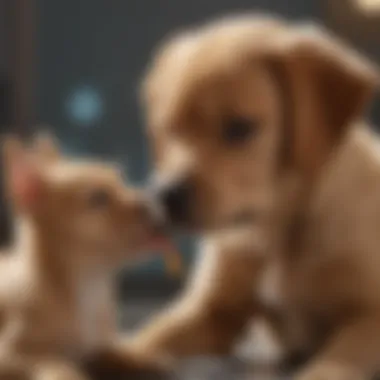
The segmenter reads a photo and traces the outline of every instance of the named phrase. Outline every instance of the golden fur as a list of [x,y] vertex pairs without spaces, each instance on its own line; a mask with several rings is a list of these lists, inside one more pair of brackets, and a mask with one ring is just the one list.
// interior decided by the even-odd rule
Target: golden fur
[[[185,176],[196,190],[191,205],[190,226],[204,232],[204,244],[194,274],[180,299],[134,338],[134,349],[150,354],[165,351],[177,356],[204,353],[228,353],[253,316],[264,316],[271,322],[288,353],[313,354],[312,359],[296,378],[301,380],[365,380],[380,368],[380,194],[380,141],[362,120],[377,83],[377,70],[362,57],[326,31],[311,25],[295,25],[285,21],[259,15],[223,19],[178,35],[160,48],[148,72],[143,88],[150,137],[155,155],[156,176],[159,180],[169,182]],[[254,136],[236,146],[225,144],[220,140],[224,119],[236,114],[259,125]],[[226,235],[218,232],[218,228],[229,226],[236,216],[247,210],[254,216],[249,224],[250,234],[241,236],[239,231],[231,231]]]
[[140,191],[124,184],[119,170],[115,166],[88,161],[70,160],[60,154],[50,138],[40,137],[32,148],[27,149],[17,140],[9,138],[4,145],[5,183],[14,218],[15,234],[14,243],[0,259],[0,377],[5,380],[30,379],[83,380],[90,374],[109,377],[117,370],[128,372],[144,367],[158,369],[159,365],[128,352],[126,342],[116,328],[115,311],[112,282],[115,270],[125,261],[138,258],[159,235],[154,214]]

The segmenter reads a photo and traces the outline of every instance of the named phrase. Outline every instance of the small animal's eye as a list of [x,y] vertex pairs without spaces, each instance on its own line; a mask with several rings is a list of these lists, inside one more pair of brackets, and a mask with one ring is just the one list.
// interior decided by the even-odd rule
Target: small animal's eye
[[258,130],[258,122],[242,117],[231,117],[225,121],[223,126],[222,135],[223,142],[233,145],[243,143],[256,134]]
[[89,194],[88,201],[88,202],[91,208],[102,208],[108,206],[111,200],[111,199],[110,195],[108,191],[104,189],[96,189],[98,190],[94,190]]

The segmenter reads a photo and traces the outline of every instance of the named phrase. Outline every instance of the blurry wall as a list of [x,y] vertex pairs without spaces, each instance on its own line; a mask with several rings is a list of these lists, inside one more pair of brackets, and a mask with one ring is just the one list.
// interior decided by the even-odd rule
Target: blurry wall
[[[35,13],[34,0],[1,0],[0,5],[0,135],[11,130],[25,134],[34,122],[33,83],[35,76],[33,55],[35,51],[34,46],[34,29]],[[2,164],[0,155],[0,246],[7,244],[11,237],[10,221],[3,191]]]
[[4,54],[0,54],[0,73],[4,72],[7,65],[6,59],[6,55],[4,53],[6,49],[7,49],[7,44],[5,34],[6,19],[5,6],[5,2],[3,1],[4,2],[0,2],[0,33],[0,51]]
[[[9,73],[8,60],[9,56],[8,52],[9,44],[6,35],[7,21],[6,4],[4,1],[0,3],[0,132],[3,132],[10,120],[10,90]],[[9,221],[7,213],[5,211],[5,207],[2,178],[0,178],[0,245],[4,244],[8,241],[9,235]],[[0,177],[2,172],[1,160],[0,162]]]

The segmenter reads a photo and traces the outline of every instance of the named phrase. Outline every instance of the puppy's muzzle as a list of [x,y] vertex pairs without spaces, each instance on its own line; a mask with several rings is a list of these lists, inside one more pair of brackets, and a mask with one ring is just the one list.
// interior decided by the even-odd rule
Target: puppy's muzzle
[[192,187],[189,181],[185,180],[176,180],[178,181],[163,184],[155,188],[154,193],[157,200],[161,205],[166,218],[172,224],[177,224],[181,225],[189,223],[191,218],[191,207],[193,195]]

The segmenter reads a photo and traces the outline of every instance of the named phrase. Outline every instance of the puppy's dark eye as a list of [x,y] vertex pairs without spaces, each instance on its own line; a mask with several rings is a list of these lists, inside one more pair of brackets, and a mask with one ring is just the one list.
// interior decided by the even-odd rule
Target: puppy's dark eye
[[237,144],[243,143],[256,134],[258,129],[258,123],[249,119],[242,117],[234,117],[227,119],[224,123],[222,132],[222,136],[223,142],[236,145]]
[[93,190],[89,195],[88,199],[88,203],[91,208],[101,208],[105,207],[109,205],[111,200],[110,194],[106,190],[102,189],[97,189],[99,190]]

